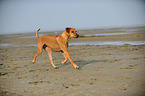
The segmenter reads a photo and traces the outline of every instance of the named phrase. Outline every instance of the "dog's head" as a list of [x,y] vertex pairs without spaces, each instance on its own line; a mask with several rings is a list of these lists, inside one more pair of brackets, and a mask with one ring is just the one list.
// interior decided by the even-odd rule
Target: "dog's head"
[[78,38],[80,36],[76,33],[78,32],[74,29],[76,28],[72,28],[68,27],[67,26],[66,31],[69,35],[71,39],[72,38],[75,37],[73,38]]

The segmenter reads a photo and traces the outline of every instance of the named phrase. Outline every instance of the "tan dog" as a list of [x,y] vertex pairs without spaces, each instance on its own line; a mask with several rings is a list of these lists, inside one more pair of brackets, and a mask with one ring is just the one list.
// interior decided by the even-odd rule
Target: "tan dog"
[[38,31],[41,29],[38,29],[36,33],[36,37],[38,38],[37,50],[37,54],[34,55],[34,58],[32,62],[35,63],[36,57],[37,56],[41,54],[42,53],[42,49],[44,48],[48,54],[49,56],[49,60],[53,67],[57,69],[58,67],[59,66],[55,66],[52,59],[52,50],[56,52],[62,52],[63,56],[64,54],[65,59],[62,63],[62,64],[66,63],[68,59],[69,59],[72,65],[77,69],[80,67],[76,65],[70,56],[68,52],[68,43],[69,39],[73,37],[77,38],[80,36],[76,33],[77,31],[73,28],[66,28],[66,29],[61,35],[55,36],[49,35],[45,35],[41,37],[38,36]]

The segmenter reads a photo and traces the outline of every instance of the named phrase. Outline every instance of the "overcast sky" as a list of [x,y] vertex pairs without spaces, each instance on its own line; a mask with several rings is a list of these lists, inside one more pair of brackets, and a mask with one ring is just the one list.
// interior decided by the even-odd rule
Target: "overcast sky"
[[43,29],[41,30],[43,31],[64,30],[67,26],[73,27],[77,29],[105,28],[112,27],[133,26],[145,26],[145,1],[143,0],[0,0],[0,34],[9,33],[34,32],[39,28]]

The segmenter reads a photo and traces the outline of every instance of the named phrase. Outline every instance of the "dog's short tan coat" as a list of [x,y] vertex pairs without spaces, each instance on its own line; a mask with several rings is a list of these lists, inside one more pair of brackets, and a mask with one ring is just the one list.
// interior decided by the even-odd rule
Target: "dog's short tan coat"
[[78,69],[80,67],[76,65],[69,54],[67,47],[68,49],[68,42],[70,38],[74,37],[78,38],[80,36],[75,32],[78,32],[74,29],[76,28],[66,28],[66,29],[61,35],[55,36],[49,35],[45,35],[41,37],[38,36],[38,31],[41,29],[38,29],[36,33],[36,37],[38,38],[37,51],[37,52],[34,56],[34,58],[32,62],[35,63],[36,59],[36,57],[42,53],[42,49],[44,48],[48,54],[49,56],[49,60],[53,67],[57,69],[58,67],[59,66],[55,66],[52,59],[52,50],[58,52],[62,52],[62,53],[65,58],[65,59],[62,63],[62,64],[66,63],[68,59],[69,59],[71,63],[74,67]]

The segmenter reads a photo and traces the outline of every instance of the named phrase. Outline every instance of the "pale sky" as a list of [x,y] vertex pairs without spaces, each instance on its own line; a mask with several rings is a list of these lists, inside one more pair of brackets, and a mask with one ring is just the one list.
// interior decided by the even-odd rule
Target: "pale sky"
[[9,33],[16,33],[35,32],[39,27],[43,31],[51,31],[64,30],[67,26],[73,27],[77,29],[105,28],[112,27],[133,26],[145,26],[145,1],[143,0],[0,0],[0,34]]

